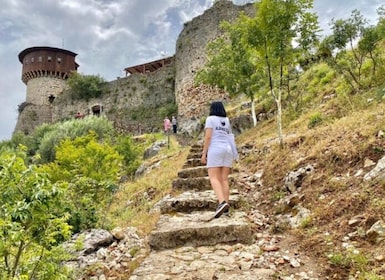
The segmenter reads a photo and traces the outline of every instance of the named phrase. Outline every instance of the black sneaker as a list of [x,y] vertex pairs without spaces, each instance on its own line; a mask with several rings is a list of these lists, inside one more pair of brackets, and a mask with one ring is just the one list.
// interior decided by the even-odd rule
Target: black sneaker
[[230,215],[230,213],[229,208],[231,207],[227,208],[223,213],[223,215],[229,217]]
[[214,218],[219,218],[225,211],[229,209],[229,204],[225,201],[223,201],[223,202],[219,204],[217,208],[215,213]]

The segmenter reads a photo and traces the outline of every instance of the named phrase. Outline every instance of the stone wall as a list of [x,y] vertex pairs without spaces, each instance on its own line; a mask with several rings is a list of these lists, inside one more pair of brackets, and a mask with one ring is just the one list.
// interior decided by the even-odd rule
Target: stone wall
[[194,85],[194,76],[204,65],[207,61],[206,52],[206,47],[208,43],[219,37],[222,33],[219,26],[222,21],[226,21],[233,22],[239,15],[242,11],[251,15],[254,11],[254,6],[251,4],[240,6],[234,5],[231,1],[225,0],[221,0],[215,2],[212,8],[208,9],[201,15],[186,23],[176,43],[175,66],[176,70],[175,85],[175,89],[176,101],[178,105],[178,113],[180,127],[182,131],[188,134],[194,133],[200,126],[201,118],[207,115],[210,103],[215,100],[219,100],[226,101],[228,97],[223,91],[213,89],[207,86],[200,86],[198,87]]
[[175,103],[174,86],[174,65],[170,64],[153,72],[145,74],[135,74],[109,82],[106,86],[101,97],[89,100],[73,100],[70,91],[66,91],[55,99],[54,103],[53,120],[58,121],[73,117],[78,112],[87,115],[93,114],[92,107],[96,105],[100,105],[102,109],[102,115],[105,115],[115,123],[116,127],[124,131],[133,133],[146,132],[157,131],[161,129],[163,122],[163,117],[159,109],[171,103]]
[[66,85],[66,81],[62,79],[50,77],[39,77],[29,80],[27,86],[26,102],[38,105],[49,105],[48,96],[52,95],[55,96],[59,95],[65,89]]
[[38,105],[30,103],[24,103],[24,108],[18,117],[14,132],[21,132],[27,135],[33,132],[36,127],[44,123],[52,123],[52,107],[49,105]]

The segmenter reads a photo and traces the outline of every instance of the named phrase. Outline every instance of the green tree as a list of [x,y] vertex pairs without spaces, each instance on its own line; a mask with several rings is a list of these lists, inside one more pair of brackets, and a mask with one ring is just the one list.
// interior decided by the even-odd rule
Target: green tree
[[310,11],[313,6],[313,0],[262,0],[255,3],[256,11],[255,16],[251,18],[242,14],[234,24],[223,23],[226,32],[225,38],[221,38],[210,45],[209,50],[208,62],[205,67],[197,76],[197,80],[225,89],[232,95],[244,93],[253,101],[254,95],[259,90],[264,97],[267,89],[275,101],[277,109],[277,127],[280,145],[283,146],[282,131],[282,94],[285,89],[290,90],[290,75],[298,66],[299,58],[308,55],[317,41],[318,21],[316,15]]
[[203,69],[199,71],[196,76],[196,82],[208,84],[224,90],[233,97],[244,93],[250,100],[252,105],[252,115],[254,126],[257,122],[255,111],[255,103],[254,105],[255,94],[263,81],[262,72],[258,71],[258,63],[253,55],[253,51],[247,41],[245,41],[245,35],[247,32],[247,23],[251,19],[242,13],[235,23],[223,22],[220,27],[224,32],[225,36],[218,39],[208,44],[207,49],[208,61]]
[[26,155],[25,150],[19,149],[15,152],[4,152],[0,154],[0,192],[2,193],[0,207],[0,279],[67,279],[67,270],[60,264],[66,257],[59,244],[69,238],[71,233],[71,229],[67,222],[68,216],[60,210],[66,188],[66,183],[52,183],[48,178],[47,174],[39,172],[36,165],[25,165]]
[[56,157],[55,161],[40,167],[41,170],[48,174],[53,182],[68,182],[68,189],[65,195],[65,210],[71,214],[69,221],[75,232],[101,224],[102,218],[102,213],[106,211],[106,206],[110,203],[113,194],[116,189],[122,168],[123,157],[117,152],[113,146],[106,141],[102,143],[98,141],[95,133],[90,133],[89,135],[78,137],[73,140],[67,139],[63,140],[56,148]]
[[277,110],[277,126],[279,142],[281,146],[283,145],[282,128],[282,95],[285,88],[290,89],[289,83],[290,79],[289,75],[298,65],[298,60],[300,57],[307,56],[317,41],[317,32],[319,31],[317,15],[309,11],[313,8],[313,0],[263,0],[256,4],[257,10],[255,19],[250,25],[249,40],[250,44],[254,47],[259,57],[264,59],[264,65],[269,87],[269,90],[275,101]]
[[[335,20],[333,19],[331,23],[333,34],[325,38],[321,44],[321,48],[325,50],[330,54],[326,60],[331,67],[341,74],[354,92],[358,91],[366,86],[370,86],[376,79],[376,75],[377,67],[380,63],[380,55],[377,49],[377,45],[381,38],[381,29],[378,27],[368,26],[368,22],[361,14],[358,10],[353,10],[349,18],[345,20],[341,19]],[[363,70],[367,61],[370,61],[372,72],[363,76]],[[365,84],[365,77],[368,81]]]
[[97,98],[103,93],[102,89],[106,82],[103,78],[98,75],[83,75],[76,72],[72,72],[68,79],[68,85],[72,91],[72,95],[74,99],[83,99],[88,100],[92,98]]

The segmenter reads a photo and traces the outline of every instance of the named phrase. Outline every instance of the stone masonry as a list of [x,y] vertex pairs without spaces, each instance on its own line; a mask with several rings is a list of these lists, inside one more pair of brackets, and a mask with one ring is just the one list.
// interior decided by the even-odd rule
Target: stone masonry
[[252,14],[254,10],[253,4],[248,4],[241,6],[234,5],[231,1],[223,0],[214,2],[213,7],[207,10],[201,15],[186,23],[177,40],[176,46],[175,63],[175,91],[176,101],[178,105],[178,114],[180,126],[183,132],[189,134],[199,129],[201,118],[207,115],[210,103],[215,100],[219,100],[226,101],[228,97],[223,91],[206,86],[198,86],[194,84],[194,76],[204,65],[207,62],[206,51],[207,44],[219,37],[223,33],[219,26],[222,21],[226,21],[233,22],[242,11],[248,14]]

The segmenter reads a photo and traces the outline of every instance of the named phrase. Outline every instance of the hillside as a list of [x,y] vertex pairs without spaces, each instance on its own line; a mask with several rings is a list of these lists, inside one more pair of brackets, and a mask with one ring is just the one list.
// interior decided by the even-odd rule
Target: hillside
[[[364,176],[375,167],[377,163],[384,155],[383,120],[385,107],[383,103],[376,103],[359,110],[352,109],[350,114],[309,129],[309,117],[305,116],[285,126],[285,144],[283,149],[279,149],[274,132],[275,125],[273,120],[263,123],[241,135],[237,140],[247,153],[239,164],[239,169],[248,175],[261,173],[260,184],[254,187],[245,186],[245,191],[254,197],[254,206],[268,216],[270,231],[293,237],[298,250],[305,252],[314,260],[326,279],[384,279],[385,272],[384,253],[384,243],[368,235],[369,229],[379,220],[383,231],[385,208],[383,197],[385,189],[382,179],[364,180]],[[295,217],[301,207],[309,210],[309,214],[301,220],[298,228],[291,228],[283,217]],[[289,173],[297,175],[294,187],[284,182]],[[301,173],[301,168],[309,170]]]
[[[384,279],[385,271],[384,240],[384,223],[385,205],[383,197],[385,190],[381,170],[370,180],[364,179],[384,155],[383,121],[385,106],[381,100],[375,100],[375,91],[368,91],[365,96],[354,95],[350,96],[350,108],[338,105],[341,101],[336,95],[318,98],[319,106],[309,107],[306,113],[291,121],[287,113],[284,122],[284,147],[280,148],[278,144],[275,119],[271,119],[259,122],[256,127],[248,129],[236,138],[241,158],[234,168],[234,186],[246,200],[241,209],[247,212],[256,239],[254,245],[268,243],[261,252],[252,247],[223,247],[228,251],[247,251],[260,259],[254,266],[265,267],[274,266],[275,275],[259,279]],[[147,166],[159,165],[137,181],[126,185],[123,192],[119,193],[112,209],[117,224],[122,227],[135,226],[146,241],[159,217],[150,210],[166,194],[178,195],[170,186],[182,168],[190,146],[200,141],[202,134],[196,139],[185,142],[181,137],[171,137],[171,149],[164,148],[161,154],[148,161]],[[243,114],[240,104],[241,100],[233,100],[228,106],[231,115]],[[134,270],[149,253],[148,249],[141,253],[130,267]],[[294,254],[299,261],[298,267],[287,260],[287,254]],[[212,279],[191,272],[193,279]],[[134,201],[135,208],[126,208],[127,201]],[[190,257],[180,257],[180,266]],[[210,258],[221,258],[213,250]],[[149,273],[152,269],[148,262],[144,264]],[[183,254],[182,250],[175,250],[173,254]],[[314,124],[314,115],[320,116]],[[378,227],[373,230],[374,223]],[[172,253],[165,251],[163,255]]]

